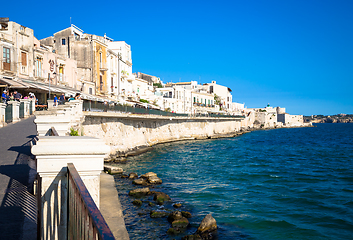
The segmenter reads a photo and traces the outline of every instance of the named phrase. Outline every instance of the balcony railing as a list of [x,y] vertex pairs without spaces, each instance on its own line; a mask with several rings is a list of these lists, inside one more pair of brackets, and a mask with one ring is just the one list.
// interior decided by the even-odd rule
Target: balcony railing
[[95,203],[78,173],[76,169],[72,163],[68,163],[68,223],[68,240],[85,239],[85,240],[96,239],[102,240],[115,239],[112,233]]

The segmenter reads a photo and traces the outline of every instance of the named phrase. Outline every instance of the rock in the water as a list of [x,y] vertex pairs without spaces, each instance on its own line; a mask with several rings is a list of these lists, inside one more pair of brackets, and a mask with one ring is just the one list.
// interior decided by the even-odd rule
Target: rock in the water
[[142,201],[140,200],[135,199],[132,203],[134,204],[132,205],[141,206],[142,205]]
[[129,174],[129,179],[133,179],[138,178],[138,175],[137,174],[132,172],[132,173]]
[[175,203],[174,205],[173,203],[173,207],[178,208],[179,208],[183,205],[179,203]]
[[143,178],[149,178],[153,176],[157,176],[157,174],[152,172],[147,172],[149,173],[146,173],[140,176]]
[[167,232],[167,234],[173,235],[177,235],[177,234],[181,233],[181,230],[176,228],[169,228]]
[[161,184],[162,182],[162,180],[156,176],[150,176],[152,177],[148,177],[147,180],[149,183],[154,184]]
[[165,217],[169,214],[167,212],[163,211],[151,211],[150,216],[152,218],[158,218]]
[[114,174],[123,173],[123,169],[119,167],[109,166],[104,166],[104,171],[108,172],[110,174]]
[[175,228],[186,228],[189,224],[189,222],[187,218],[183,217],[182,218],[174,220],[172,223],[172,227]]
[[145,185],[146,184],[146,180],[142,178],[140,178],[133,180],[133,182],[132,183],[136,185]]
[[188,235],[183,237],[182,240],[201,240],[201,236],[197,234],[193,234],[195,235]]
[[151,202],[149,202],[148,205],[152,207],[155,206],[155,203]]
[[191,213],[186,211],[183,211],[181,212],[183,217],[190,218],[192,217]]
[[210,232],[216,230],[217,228],[216,220],[213,218],[211,214],[209,214],[205,216],[205,217],[201,222],[198,228],[197,232],[199,233]]
[[158,203],[156,204],[163,205],[164,202],[167,201],[171,200],[171,198],[166,194],[162,192],[154,192],[155,196],[154,194],[154,200]]
[[145,187],[147,188],[141,188],[135,189],[130,191],[129,194],[131,196],[137,197],[141,197],[147,195],[149,192],[150,191],[149,188]]
[[121,178],[129,178],[129,175],[125,174],[123,174],[122,173]]
[[173,211],[173,212],[169,214],[168,219],[169,222],[172,222],[178,219],[179,219],[183,218],[182,213],[179,211]]

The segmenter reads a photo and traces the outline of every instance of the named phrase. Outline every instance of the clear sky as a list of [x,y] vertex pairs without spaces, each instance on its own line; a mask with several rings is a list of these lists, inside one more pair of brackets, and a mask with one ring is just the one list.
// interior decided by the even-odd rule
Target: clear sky
[[167,1],[133,1],[24,1],[20,1],[2,1],[0,9],[0,17],[8,17],[13,21],[33,29],[36,37],[40,39],[50,36],[54,33],[70,26],[70,21],[87,33],[107,36],[117,41],[126,41],[132,49],[133,72],[142,72],[160,77],[165,83],[196,80],[200,83],[206,83],[213,80],[232,89],[233,101],[243,103],[248,107],[265,107],[269,102],[271,106],[287,107],[287,113],[308,115],[317,114],[331,115],[339,113],[353,113],[353,0],[275,0],[261,1],[257,0],[209,1]]

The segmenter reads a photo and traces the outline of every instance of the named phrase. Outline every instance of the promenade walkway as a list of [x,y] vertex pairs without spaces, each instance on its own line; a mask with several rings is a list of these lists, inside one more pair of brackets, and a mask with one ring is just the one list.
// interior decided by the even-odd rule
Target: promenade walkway
[[21,240],[32,240],[36,239],[37,226],[36,222],[37,212],[36,200],[34,195],[30,193],[32,190],[30,184],[35,176],[35,170],[34,161],[31,157],[30,142],[36,135],[36,125],[33,123],[34,117],[29,118],[13,124],[10,124],[0,129],[0,218],[0,240],[4,239]]

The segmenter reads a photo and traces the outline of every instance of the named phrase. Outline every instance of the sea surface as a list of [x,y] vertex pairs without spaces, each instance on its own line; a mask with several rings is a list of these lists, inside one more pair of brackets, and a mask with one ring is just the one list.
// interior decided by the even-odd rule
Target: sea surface
[[[135,172],[140,175],[151,171],[157,173],[164,183],[151,190],[166,192],[173,200],[163,206],[149,206],[148,201],[154,202],[151,198],[145,198],[142,207],[132,206],[133,199],[128,196],[128,191],[138,187],[131,185],[131,180],[123,179],[117,174],[115,179],[125,217],[126,225],[131,239],[180,239],[187,234],[194,233],[204,216],[209,213],[217,220],[218,230],[215,239],[257,239],[262,240],[285,239],[323,239],[353,239],[353,124],[315,124],[314,128],[297,128],[254,131],[237,137],[211,140],[186,141],[157,145],[151,151],[141,155],[129,158],[125,164],[117,164],[128,173]],[[182,204],[181,210],[190,212],[193,216],[189,219],[191,224],[185,233],[171,236],[166,233],[170,225],[165,218],[157,219],[150,218],[149,211],[157,209],[170,211],[174,209],[172,204],[178,202]]]

